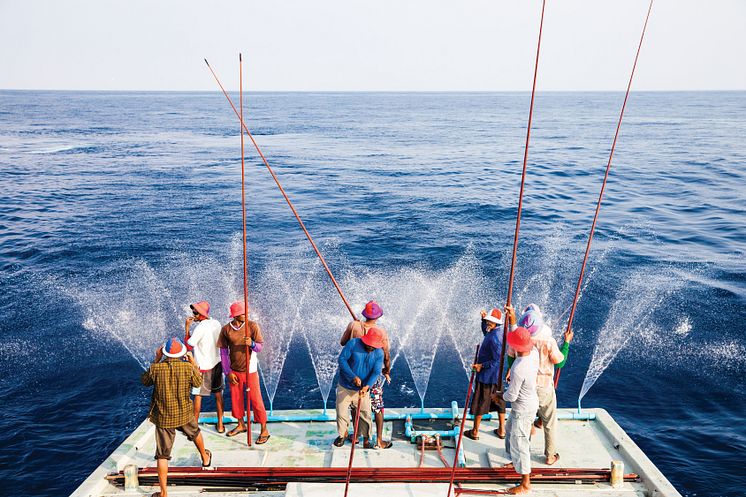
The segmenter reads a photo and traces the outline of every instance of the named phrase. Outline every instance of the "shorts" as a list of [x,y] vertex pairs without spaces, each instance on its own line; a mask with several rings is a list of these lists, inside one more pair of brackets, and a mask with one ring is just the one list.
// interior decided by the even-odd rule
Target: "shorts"
[[382,374],[377,380],[370,390],[371,400],[371,409],[373,413],[378,413],[383,412],[384,408],[383,393],[383,387],[385,380],[385,378]]
[[156,426],[156,430],[155,434],[156,438],[156,450],[155,459],[163,459],[170,460],[175,436],[176,430],[180,431],[185,434],[188,440],[192,441],[201,433],[196,420],[192,418],[192,421],[182,426],[175,428],[162,428]]
[[485,384],[478,381],[477,380],[470,407],[470,413],[473,415],[483,415],[495,411],[499,413],[506,413],[506,406],[504,401],[494,402],[491,397],[494,392],[498,392],[496,384]]
[[204,397],[208,397],[212,394],[223,391],[224,387],[222,364],[219,362],[210,370],[202,372],[201,373],[203,381],[201,387],[192,388],[191,395],[198,395]]

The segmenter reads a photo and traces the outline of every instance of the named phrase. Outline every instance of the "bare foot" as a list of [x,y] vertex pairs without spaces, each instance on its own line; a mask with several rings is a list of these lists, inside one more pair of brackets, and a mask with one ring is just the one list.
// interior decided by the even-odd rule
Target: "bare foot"
[[554,453],[556,454],[551,455],[546,458],[546,464],[548,465],[552,465],[556,463],[560,458],[559,454],[558,453]]
[[510,494],[516,495],[525,494],[529,493],[531,490],[530,486],[528,487],[527,487],[523,485],[518,485],[507,490],[507,493]]
[[511,462],[501,466],[504,468],[513,469],[514,467],[513,463]]

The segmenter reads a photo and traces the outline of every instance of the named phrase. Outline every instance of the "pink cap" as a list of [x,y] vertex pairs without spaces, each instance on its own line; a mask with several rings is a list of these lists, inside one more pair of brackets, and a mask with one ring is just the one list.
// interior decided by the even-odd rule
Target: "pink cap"
[[243,301],[238,301],[231,304],[230,309],[230,318],[234,318],[240,315],[244,315],[246,313],[245,310],[245,306]]
[[209,317],[209,313],[210,307],[209,303],[206,301],[201,301],[190,305],[190,308],[194,311],[198,312],[201,315],[205,317]]

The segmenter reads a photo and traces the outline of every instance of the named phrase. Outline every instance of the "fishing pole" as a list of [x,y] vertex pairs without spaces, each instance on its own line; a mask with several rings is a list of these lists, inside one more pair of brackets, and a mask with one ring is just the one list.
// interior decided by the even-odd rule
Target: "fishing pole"
[[[363,394],[358,390],[358,399],[353,431],[353,437],[346,477],[345,488],[344,493],[344,497],[347,497],[352,470],[354,455],[355,447],[357,443],[358,433],[358,428],[360,415],[362,396]],[[365,395],[370,395],[367,391]]]
[[[244,140],[244,132],[242,127],[240,127],[241,161],[241,184],[242,206],[243,264],[244,306],[244,331],[246,346],[246,380],[245,385],[247,428],[247,444],[250,448],[252,444],[251,405],[249,379],[250,360],[251,352],[248,342],[249,337],[248,296],[248,271],[247,248],[247,220],[245,186],[245,163]],[[240,117],[243,122],[243,83],[242,72],[243,65],[241,52],[239,54],[239,85]]]
[[[613,157],[632,83],[648,23],[654,0],[650,0],[646,16],[636,54],[634,60],[624,99],[620,112],[615,132],[610,151],[609,156],[592,223],[581,267],[576,289],[571,308],[566,329],[566,333],[572,329],[572,325],[582,285],[586,267],[596,226],[600,211],[607,182],[611,167]],[[557,369],[554,381],[555,390],[557,387],[562,369]]]
[[[451,497],[451,489],[452,491],[457,465],[458,467],[458,457],[463,437],[464,427],[466,421],[468,408],[472,390],[473,382],[475,377],[476,371],[472,368],[470,379],[467,391],[465,403],[456,447],[453,465],[452,465],[447,497]],[[477,345],[473,363],[471,364],[476,364],[480,347],[481,346]]]
[[353,310],[334,276],[311,236],[289,197],[282,186],[277,176],[269,164],[253,136],[246,125],[241,115],[236,108],[227,92],[224,88],[215,72],[205,57],[205,62],[221,90],[231,106],[234,112],[239,119],[243,128],[273,179],[302,229],[332,282],[353,320],[357,320],[357,316]]
[[[546,0],[542,0],[542,6],[536,54],[530,105],[528,120],[522,171],[515,227],[514,239],[507,297],[506,302],[506,308],[511,305],[514,282],[515,271],[517,260],[517,252],[524,191],[529,147],[533,114],[541,41]],[[498,391],[502,390],[503,382],[504,362],[505,358],[507,335],[510,325],[510,320],[505,318],[500,358],[498,385]]]

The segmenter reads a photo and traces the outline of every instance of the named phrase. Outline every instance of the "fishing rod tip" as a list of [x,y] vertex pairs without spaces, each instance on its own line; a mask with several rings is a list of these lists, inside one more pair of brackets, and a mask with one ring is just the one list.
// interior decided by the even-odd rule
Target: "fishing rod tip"
[[209,63],[205,57],[204,59],[203,59],[208,66],[209,66]]
[[242,61],[242,55],[239,51],[239,61]]

